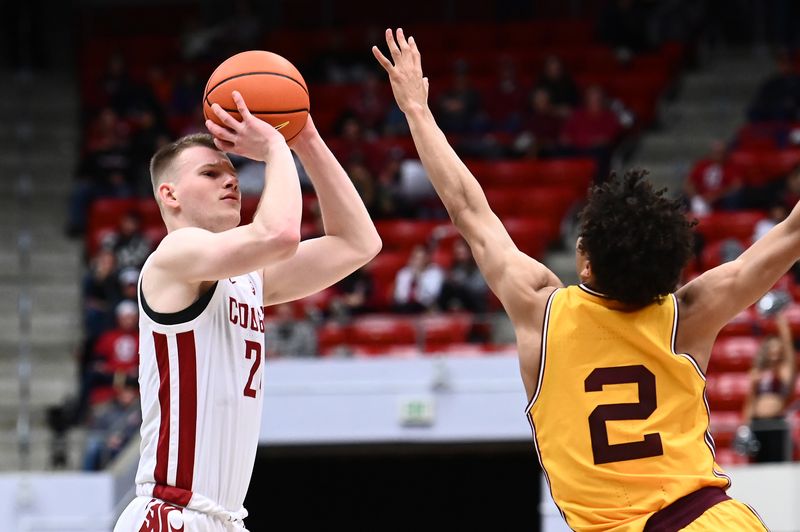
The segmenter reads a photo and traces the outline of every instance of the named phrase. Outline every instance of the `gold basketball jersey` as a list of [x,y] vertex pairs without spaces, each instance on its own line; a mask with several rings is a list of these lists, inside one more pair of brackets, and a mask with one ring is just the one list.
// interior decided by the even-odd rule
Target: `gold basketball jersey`
[[582,285],[556,290],[549,298],[545,315],[538,385],[527,410],[537,452],[553,498],[570,527],[579,531],[641,531],[650,515],[674,501],[707,485],[726,489],[731,482],[715,462],[713,440],[708,430],[709,416],[705,393],[705,377],[691,355],[674,352],[678,320],[678,305],[674,294],[637,311],[614,310],[614,302]]

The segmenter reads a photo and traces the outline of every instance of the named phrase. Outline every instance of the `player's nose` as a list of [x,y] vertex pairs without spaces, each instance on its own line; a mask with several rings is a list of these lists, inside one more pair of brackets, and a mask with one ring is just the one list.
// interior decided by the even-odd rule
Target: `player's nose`
[[223,186],[227,189],[231,189],[238,192],[239,188],[239,181],[237,176],[233,175],[228,175]]

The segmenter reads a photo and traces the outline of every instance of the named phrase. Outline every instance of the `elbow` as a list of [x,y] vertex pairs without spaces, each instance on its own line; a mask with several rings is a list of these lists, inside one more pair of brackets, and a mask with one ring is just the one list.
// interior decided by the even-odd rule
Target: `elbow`
[[373,229],[370,235],[364,239],[364,241],[360,247],[361,249],[360,256],[361,254],[362,265],[371,261],[382,249],[382,241],[378,233]]
[[268,239],[270,245],[273,249],[275,254],[275,258],[279,260],[287,259],[295,254],[300,243],[301,237],[299,227],[287,225],[275,231]]

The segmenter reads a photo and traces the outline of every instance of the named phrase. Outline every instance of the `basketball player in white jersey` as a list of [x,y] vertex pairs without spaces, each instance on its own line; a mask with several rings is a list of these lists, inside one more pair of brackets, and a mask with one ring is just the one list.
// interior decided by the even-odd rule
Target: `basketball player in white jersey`
[[[251,115],[240,93],[232,93],[243,120],[237,121],[215,103],[212,109],[227,127],[205,122],[212,135],[190,135],[160,149],[151,160],[152,185],[169,233],[143,266],[139,286],[140,314],[140,384],[143,414],[141,457],[136,478],[136,498],[120,516],[114,531],[244,531],[244,501],[256,455],[262,406],[262,376],[264,357],[264,306],[301,298],[329,286],[371,260],[380,250],[381,241],[355,188],[314,127],[311,118],[291,146],[306,169],[316,189],[326,232],[322,237],[300,242],[301,194],[295,165],[284,137],[271,126]],[[240,195],[236,173],[225,152],[266,162],[265,187],[252,223],[240,226]]]

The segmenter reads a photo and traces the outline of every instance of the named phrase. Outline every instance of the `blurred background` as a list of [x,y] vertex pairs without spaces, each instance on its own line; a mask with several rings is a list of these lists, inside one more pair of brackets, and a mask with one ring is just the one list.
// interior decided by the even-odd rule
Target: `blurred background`
[[[523,412],[526,400],[518,374],[513,331],[427,181],[404,119],[369,48],[383,43],[383,29],[401,26],[418,41],[436,120],[485,189],[488,199],[520,248],[552,268],[566,283],[573,283],[576,218],[590,184],[602,182],[611,171],[641,166],[697,219],[695,255],[685,279],[731,259],[783,219],[800,197],[800,5],[790,0],[543,0],[366,2],[353,0],[287,1],[96,0],[5,3],[0,24],[0,166],[6,191],[0,198],[0,495],[3,530],[108,530],[131,497],[139,440],[136,280],[144,260],[166,233],[151,192],[147,162],[159,145],[204,128],[200,103],[205,82],[218,63],[238,51],[261,48],[281,54],[298,66],[309,86],[313,120],[357,187],[383,237],[383,251],[371,263],[330,289],[307,299],[267,309],[267,365],[260,449],[246,504],[249,530],[302,529],[325,523],[360,529],[468,527],[491,530],[562,530],[564,526],[550,505]],[[800,423],[795,346],[800,327],[800,268],[795,267],[767,297],[726,326],[715,345],[706,387],[717,459],[734,476],[734,493],[756,506],[773,530],[800,530],[800,468]],[[244,193],[243,219],[252,217],[263,185],[263,166],[235,159]],[[303,237],[323,231],[313,189],[304,177]]]

